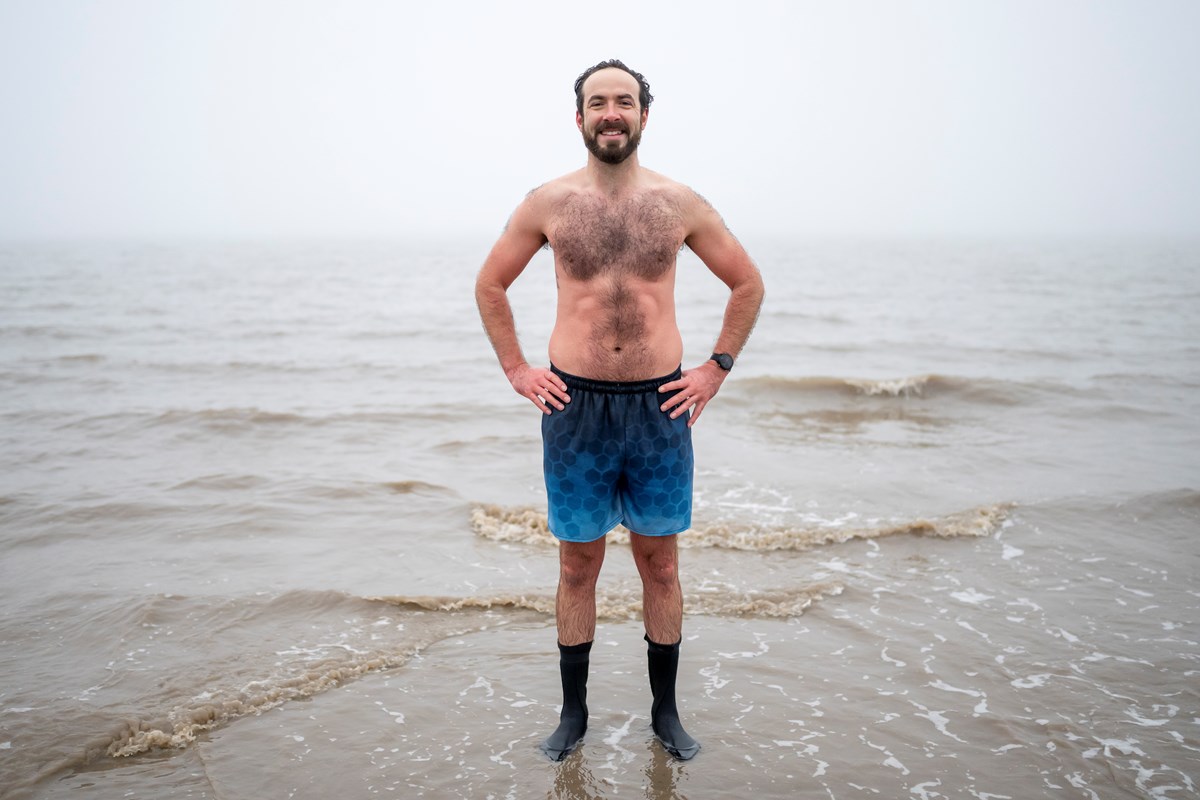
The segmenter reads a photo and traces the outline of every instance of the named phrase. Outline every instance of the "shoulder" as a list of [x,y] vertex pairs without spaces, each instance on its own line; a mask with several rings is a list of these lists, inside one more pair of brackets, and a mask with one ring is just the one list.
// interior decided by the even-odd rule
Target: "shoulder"
[[534,188],[528,192],[521,204],[539,208],[554,208],[570,197],[580,192],[583,187],[581,171],[576,171],[553,179]]
[[555,214],[556,209],[560,208],[564,201],[575,192],[571,175],[565,175],[551,180],[532,189],[526,194],[513,213],[506,229],[516,229],[534,231],[543,234]]
[[549,227],[564,207],[583,192],[582,170],[557,177],[530,190],[523,199],[513,214],[510,224],[518,223],[528,227],[534,227],[543,232]]
[[669,199],[673,202],[682,214],[687,215],[698,213],[715,213],[712,204],[696,191],[687,185],[650,170],[644,170],[645,174],[644,181],[648,189]]
[[690,237],[694,234],[706,231],[726,230],[725,223],[712,204],[696,190],[682,183],[668,179],[663,179],[662,191],[669,196],[686,230],[685,237]]

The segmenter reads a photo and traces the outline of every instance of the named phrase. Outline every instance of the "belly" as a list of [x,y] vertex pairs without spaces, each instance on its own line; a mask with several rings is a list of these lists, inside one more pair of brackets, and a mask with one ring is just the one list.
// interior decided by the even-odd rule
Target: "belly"
[[672,295],[669,286],[664,298],[663,286],[639,287],[624,281],[613,281],[585,287],[561,287],[557,320],[550,341],[550,360],[559,368],[569,373],[600,380],[644,380],[669,374],[681,363],[683,344],[675,319]]

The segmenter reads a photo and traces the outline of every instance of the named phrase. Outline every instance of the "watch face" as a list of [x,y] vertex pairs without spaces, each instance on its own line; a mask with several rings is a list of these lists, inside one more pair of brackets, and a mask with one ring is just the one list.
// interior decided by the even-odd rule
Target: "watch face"
[[722,353],[718,354],[714,353],[711,359],[715,361],[724,371],[730,371],[733,365],[733,360],[732,356],[726,353]]

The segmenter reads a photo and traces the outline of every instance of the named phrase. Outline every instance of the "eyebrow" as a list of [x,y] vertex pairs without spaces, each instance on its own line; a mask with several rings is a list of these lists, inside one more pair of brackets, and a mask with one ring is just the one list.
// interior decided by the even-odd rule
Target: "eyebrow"
[[[627,92],[617,95],[617,100],[622,100],[626,99],[630,100],[634,100],[634,96],[630,93]],[[589,96],[587,101],[589,104],[593,101],[598,99],[603,100],[607,96],[599,94],[594,94]]]

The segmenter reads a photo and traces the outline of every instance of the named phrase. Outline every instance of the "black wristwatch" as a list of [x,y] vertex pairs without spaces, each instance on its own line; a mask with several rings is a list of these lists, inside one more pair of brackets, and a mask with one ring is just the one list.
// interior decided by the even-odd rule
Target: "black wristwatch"
[[714,353],[710,356],[710,360],[715,362],[719,367],[721,369],[727,372],[731,370],[734,363],[733,357],[727,353]]

